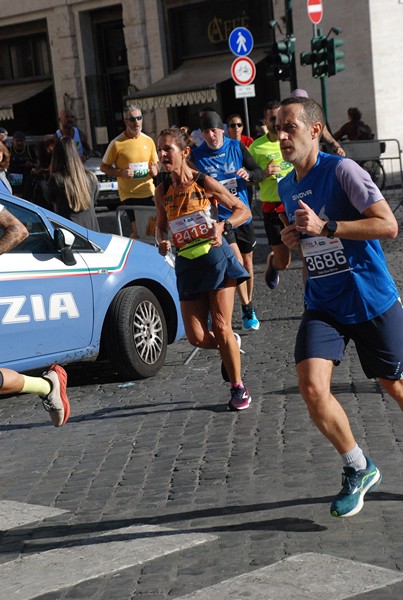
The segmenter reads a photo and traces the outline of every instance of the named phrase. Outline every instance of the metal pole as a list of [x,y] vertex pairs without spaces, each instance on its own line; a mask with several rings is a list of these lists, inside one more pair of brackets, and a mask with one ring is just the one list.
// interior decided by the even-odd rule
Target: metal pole
[[[293,31],[292,3],[292,0],[285,0],[286,29],[288,39],[291,37],[295,39]],[[296,62],[295,57],[295,50],[292,54],[291,68],[290,79],[290,91],[292,91],[298,87],[297,82]]]
[[244,98],[244,111],[245,117],[246,133],[249,137],[250,135],[250,126],[248,110],[248,105],[247,98]]
[[324,112],[326,124],[328,123],[328,109],[327,98],[326,83],[327,77],[328,76],[324,75],[320,77],[321,81],[321,87],[322,105]]

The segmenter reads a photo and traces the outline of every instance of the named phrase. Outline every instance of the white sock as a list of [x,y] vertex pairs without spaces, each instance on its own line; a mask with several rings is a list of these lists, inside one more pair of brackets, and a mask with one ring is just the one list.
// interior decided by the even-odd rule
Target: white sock
[[367,462],[365,457],[361,448],[356,444],[353,449],[341,455],[343,462],[344,466],[351,467],[357,471],[367,468]]

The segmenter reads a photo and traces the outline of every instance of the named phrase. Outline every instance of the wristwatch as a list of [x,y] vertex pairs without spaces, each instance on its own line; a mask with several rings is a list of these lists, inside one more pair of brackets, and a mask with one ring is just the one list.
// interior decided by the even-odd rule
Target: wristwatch
[[329,221],[326,223],[327,231],[327,237],[331,239],[333,239],[337,230],[338,226],[337,222],[335,221]]
[[226,220],[224,222],[224,232],[226,233],[232,230],[232,223],[230,221]]

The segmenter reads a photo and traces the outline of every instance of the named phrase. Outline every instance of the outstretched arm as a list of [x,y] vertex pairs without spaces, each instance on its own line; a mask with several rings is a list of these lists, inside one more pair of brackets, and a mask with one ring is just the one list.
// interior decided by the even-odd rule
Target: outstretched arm
[[228,219],[234,227],[241,225],[250,219],[252,215],[250,209],[236,196],[232,194],[219,182],[209,176],[205,176],[204,183],[204,187],[207,194],[213,196],[218,202],[230,210],[231,210],[232,214]]
[[333,137],[329,130],[327,126],[325,125],[322,132],[322,137],[323,139],[326,143],[327,144],[332,147],[333,151],[338,155],[343,157],[347,156],[344,150],[337,140]]
[[4,230],[4,233],[0,240],[0,255],[10,250],[16,246],[28,236],[28,232],[25,226],[15,217],[7,209],[3,208],[0,212],[0,228]]

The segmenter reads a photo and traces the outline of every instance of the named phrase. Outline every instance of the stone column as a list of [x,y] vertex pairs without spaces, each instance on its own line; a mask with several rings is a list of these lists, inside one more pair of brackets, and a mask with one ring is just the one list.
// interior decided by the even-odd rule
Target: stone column
[[[122,5],[123,11],[124,32],[130,73],[130,82],[134,89],[141,90],[145,89],[152,83],[164,77],[164,69],[163,58],[165,45],[160,34],[160,14],[158,0],[140,0],[136,2],[127,2]],[[168,124],[166,110],[158,111],[144,111],[144,130],[154,138],[159,131]]]
[[64,108],[68,108],[75,112],[77,126],[85,130],[85,111],[77,42],[77,32],[75,26],[74,14],[71,6],[67,5],[55,7],[48,15],[48,25],[49,37],[51,41],[50,48],[57,108],[59,113]]

